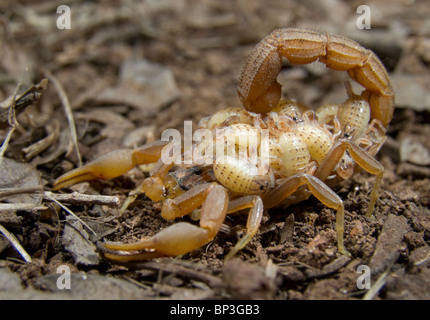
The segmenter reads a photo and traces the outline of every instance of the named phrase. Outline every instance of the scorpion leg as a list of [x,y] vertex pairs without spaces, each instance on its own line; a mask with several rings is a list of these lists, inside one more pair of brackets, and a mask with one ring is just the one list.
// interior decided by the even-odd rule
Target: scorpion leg
[[281,203],[286,198],[294,193],[301,185],[306,185],[313,195],[326,206],[336,210],[336,226],[338,247],[339,253],[348,254],[344,247],[343,239],[344,225],[344,207],[343,202],[340,197],[321,180],[313,176],[306,173],[300,173],[290,177],[277,187],[266,195],[263,200],[266,207],[273,207]]
[[346,150],[353,160],[361,167],[369,173],[376,175],[377,178],[370,195],[370,201],[365,215],[369,217],[372,215],[376,202],[379,198],[379,193],[385,168],[379,162],[360,147],[355,142],[348,140],[340,140],[334,145],[321,165],[315,173],[315,176],[324,181],[326,180],[340,160]]
[[228,254],[226,257],[226,261],[230,259],[240,250],[246,246],[246,245],[252,238],[257,232],[260,225],[263,214],[264,208],[262,200],[260,196],[256,195],[249,196],[244,196],[240,198],[232,200],[229,204],[228,213],[236,212],[244,209],[251,208],[249,213],[246,228],[247,226],[247,230],[245,234],[238,242]]
[[165,218],[171,219],[191,213],[195,209],[201,206],[201,211],[200,226],[196,226],[185,222],[174,224],[170,226],[151,237],[145,238],[138,242],[126,244],[119,244],[111,243],[105,244],[105,248],[116,251],[144,251],[138,253],[123,255],[113,253],[105,253],[105,256],[110,259],[120,261],[132,261],[150,259],[157,257],[168,256],[175,256],[187,253],[200,247],[213,239],[218,232],[225,217],[228,206],[228,194],[226,189],[222,186],[214,183],[197,186],[191,189],[182,195],[163,205],[162,214]]
[[127,172],[139,164],[145,164],[157,162],[160,157],[163,147],[169,143],[165,141],[157,141],[133,150],[129,149],[124,149],[116,150],[106,154],[95,160],[81,167],[68,172],[56,179],[53,185],[53,190],[57,190],[81,182],[99,179],[111,179],[119,176]]

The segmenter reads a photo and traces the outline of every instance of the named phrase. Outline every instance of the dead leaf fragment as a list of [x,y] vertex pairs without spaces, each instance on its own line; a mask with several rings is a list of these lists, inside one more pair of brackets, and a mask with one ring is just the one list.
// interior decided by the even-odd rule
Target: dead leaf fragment
[[[3,158],[0,164],[0,188],[29,189],[34,188],[38,188],[42,189],[42,181],[39,172],[32,165],[25,163],[21,163],[9,158]],[[36,206],[40,204],[42,200],[42,197],[40,193],[23,193],[21,194],[11,195],[2,201],[13,203],[30,203]]]
[[100,256],[98,252],[95,244],[89,240],[90,236],[82,225],[81,222],[72,217],[67,216],[67,222],[64,228],[64,232],[62,240],[66,250],[71,253],[74,259],[77,264],[90,265],[97,265],[100,261]]

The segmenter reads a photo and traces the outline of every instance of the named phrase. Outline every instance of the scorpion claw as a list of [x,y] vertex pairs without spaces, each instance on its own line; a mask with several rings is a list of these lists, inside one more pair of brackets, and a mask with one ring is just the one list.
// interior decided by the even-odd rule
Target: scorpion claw
[[53,190],[57,190],[72,185],[76,183],[98,179],[111,179],[119,176],[129,171],[137,164],[134,155],[134,151],[129,149],[121,149],[110,152],[80,168],[77,168],[59,177],[53,184]]
[[169,142],[163,141],[156,141],[134,150],[130,149],[121,149],[110,152],[91,162],[80,168],[77,168],[59,177],[53,184],[53,190],[57,190],[81,182],[99,179],[110,179],[118,177],[129,171],[137,165],[157,162],[161,155],[162,149]]
[[[152,259],[156,257],[173,256],[184,254],[198,248],[208,242],[211,238],[209,235],[208,230],[184,222],[172,225],[153,236],[134,243],[125,244],[107,243],[104,245],[106,249],[115,250],[114,254],[108,253],[104,253],[107,258],[119,261],[128,261]],[[124,255],[118,254],[119,251],[133,252],[132,254]]]
[[55,181],[53,186],[53,190],[58,190],[78,183],[97,179],[98,177],[91,173],[92,172],[87,172],[81,168],[77,168],[67,173],[60,177]]
[[[127,261],[151,259],[156,257],[171,256],[178,256],[194,250],[202,246],[212,240],[219,230],[227,212],[228,198],[227,190],[219,185],[209,184],[189,190],[188,194],[181,198],[167,202],[163,207],[162,212],[170,210],[168,219],[183,215],[185,212],[192,211],[195,201],[202,207],[201,211],[200,226],[184,222],[174,224],[162,230],[153,236],[145,238],[137,242],[126,244],[119,244],[111,243],[105,244],[105,248],[117,251],[113,254],[107,253],[106,257],[114,260]],[[132,251],[132,255],[121,255],[116,253],[119,251]],[[176,201],[176,204],[172,206],[166,204]],[[169,209],[163,208],[167,206]]]

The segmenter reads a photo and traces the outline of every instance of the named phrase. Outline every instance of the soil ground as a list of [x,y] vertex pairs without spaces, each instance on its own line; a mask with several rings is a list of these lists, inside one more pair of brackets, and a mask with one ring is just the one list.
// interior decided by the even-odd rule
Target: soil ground
[[[369,0],[371,30],[357,28],[359,1],[295,1],[291,0],[201,1],[182,0],[138,1],[73,1],[70,6],[72,18],[71,29],[58,29],[57,2],[8,0],[1,3],[0,100],[13,96],[18,82],[22,83],[19,93],[46,77],[50,81],[37,104],[29,106],[17,116],[18,125],[7,144],[2,165],[2,190],[14,188],[16,195],[1,194],[3,204],[29,204],[31,209],[0,209],[0,225],[15,237],[17,242],[29,256],[26,263],[7,236],[0,234],[0,298],[33,299],[338,299],[430,299],[430,95],[430,26],[428,22],[430,8],[425,0],[407,1]],[[120,264],[104,259],[97,248],[103,240],[129,242],[153,234],[173,223],[160,218],[160,205],[141,195],[122,213],[116,205],[79,199],[63,201],[74,215],[61,208],[48,194],[55,178],[79,165],[64,101],[66,96],[75,124],[80,155],[85,163],[113,149],[136,146],[158,139],[165,129],[173,128],[183,132],[185,120],[191,120],[195,129],[201,118],[225,107],[240,105],[236,90],[239,75],[247,56],[256,43],[276,27],[293,27],[345,34],[378,54],[388,70],[396,93],[396,109],[387,134],[387,141],[376,157],[386,167],[380,195],[372,219],[364,216],[375,177],[362,172],[335,188],[345,205],[345,246],[351,256],[340,255],[336,246],[335,213],[313,198],[287,208],[266,211],[258,235],[232,260],[224,263],[224,258],[245,231],[246,215],[229,216],[219,234],[208,245],[180,257],[155,259],[151,261]],[[341,102],[347,97],[344,86],[347,76],[318,64],[301,67],[286,66],[278,78],[283,85],[283,95],[315,107],[327,102]],[[76,193],[119,198],[121,204],[148,174],[137,168],[119,178],[80,184],[54,194]],[[58,279],[64,266],[71,271],[71,290],[58,290]],[[2,138],[11,130],[4,110]],[[46,191],[28,194],[23,188],[41,188]],[[189,216],[176,220],[194,223]],[[364,279],[370,269],[370,278]]]

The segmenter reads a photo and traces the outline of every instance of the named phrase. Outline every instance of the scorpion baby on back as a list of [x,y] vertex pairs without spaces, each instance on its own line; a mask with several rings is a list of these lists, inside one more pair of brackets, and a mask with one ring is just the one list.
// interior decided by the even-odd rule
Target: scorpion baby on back
[[[66,173],[54,182],[54,189],[59,189],[82,181],[114,178],[128,171],[138,164],[157,163],[148,178],[144,180],[142,190],[152,201],[163,201],[161,215],[166,219],[175,219],[201,209],[199,226],[186,222],[173,224],[153,236],[134,243],[105,243],[106,257],[121,261],[151,259],[156,257],[180,255],[198,248],[212,240],[219,231],[227,214],[249,209],[245,234],[229,252],[226,258],[230,258],[246,245],[258,231],[265,208],[290,205],[306,199],[313,195],[326,206],[335,210],[338,252],[347,253],[343,241],[344,215],[343,200],[330,188],[341,180],[348,179],[361,169],[376,176],[376,181],[371,193],[366,215],[371,216],[379,194],[384,168],[374,157],[384,142],[386,129],[393,115],[394,94],[385,68],[373,52],[362,47],[354,41],[342,36],[299,29],[286,28],[274,30],[253,49],[243,69],[237,89],[243,108],[226,108],[201,121],[200,127],[214,132],[218,130],[222,133],[211,141],[201,141],[193,145],[200,150],[222,149],[222,156],[217,152],[213,162],[199,165],[176,166],[162,161],[162,156],[171,145],[165,141],[158,141],[133,150],[125,149],[114,151],[82,167]],[[359,95],[354,94],[349,83],[347,87],[348,98],[344,103],[323,105],[314,111],[295,101],[281,99],[281,86],[276,79],[282,68],[283,57],[293,64],[305,64],[320,61],[332,69],[347,72],[351,78],[366,89]],[[190,185],[184,185],[177,173],[184,168],[199,178]]]

